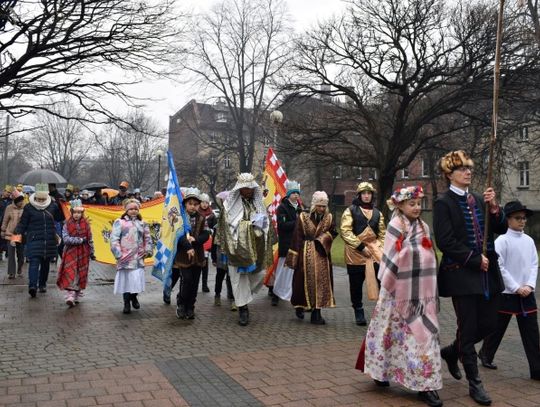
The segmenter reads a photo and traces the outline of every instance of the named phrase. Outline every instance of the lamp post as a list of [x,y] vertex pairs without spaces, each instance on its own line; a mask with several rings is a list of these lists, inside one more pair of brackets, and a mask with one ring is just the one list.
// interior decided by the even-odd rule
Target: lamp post
[[270,120],[272,125],[273,133],[273,147],[276,148],[277,146],[277,130],[278,126],[282,124],[283,118],[283,113],[278,110],[274,110],[270,115]]
[[164,154],[165,153],[161,150],[157,150],[156,153],[156,154],[158,158],[158,165],[157,184],[157,191],[160,191],[160,187],[161,169],[161,158]]

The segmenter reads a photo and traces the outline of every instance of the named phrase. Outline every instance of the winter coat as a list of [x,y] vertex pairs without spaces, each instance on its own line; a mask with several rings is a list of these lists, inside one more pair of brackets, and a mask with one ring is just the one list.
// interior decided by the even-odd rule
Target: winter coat
[[281,202],[276,211],[278,234],[278,257],[286,257],[292,241],[294,229],[296,224],[298,213],[302,212],[302,207],[299,203],[296,209],[294,207],[286,197]]
[[152,241],[148,224],[141,220],[137,219],[130,219],[127,215],[122,218],[115,220],[112,230],[110,240],[110,244],[111,250],[117,262],[117,270],[126,270],[126,271],[138,269],[144,267],[144,258],[149,255],[152,255],[153,251]]
[[[204,250],[204,243],[210,238],[210,233],[208,229],[206,229],[206,220],[204,216],[197,212],[193,215],[188,215],[191,225],[191,230],[190,235],[196,240],[191,243],[187,240],[187,236],[183,236],[178,242],[177,247],[177,254],[174,263],[174,268],[189,268],[193,266],[203,267],[205,261]],[[187,253],[190,249],[194,249],[196,255],[190,259]]]
[[25,244],[26,256],[29,258],[37,257],[52,258],[57,256],[57,235],[55,225],[54,212],[58,207],[52,202],[45,210],[39,210],[31,204],[25,205],[21,218],[15,230],[15,234],[23,236],[23,241]]
[[5,211],[3,220],[2,221],[0,237],[9,240],[14,232],[17,225],[22,215],[24,207],[19,208],[13,203],[8,206]]

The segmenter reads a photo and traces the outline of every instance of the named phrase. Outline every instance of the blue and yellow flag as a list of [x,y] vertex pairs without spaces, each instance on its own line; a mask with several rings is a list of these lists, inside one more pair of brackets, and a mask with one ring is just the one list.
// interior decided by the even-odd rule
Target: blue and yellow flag
[[184,208],[182,204],[182,196],[173,161],[171,151],[167,152],[169,170],[167,190],[163,207],[159,238],[157,244],[152,275],[164,282],[164,291],[170,292],[171,286],[172,268],[177,249],[177,244],[180,238],[190,231],[190,225],[187,219]]

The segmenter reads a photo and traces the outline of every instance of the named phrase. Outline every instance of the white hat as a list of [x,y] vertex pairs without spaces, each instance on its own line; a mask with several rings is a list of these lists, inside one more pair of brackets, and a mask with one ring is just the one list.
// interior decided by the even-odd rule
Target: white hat
[[236,185],[234,186],[233,191],[238,190],[242,188],[257,188],[258,186],[257,182],[255,180],[254,176],[250,173],[240,173],[238,176]]
[[205,193],[201,193],[200,196],[200,198],[201,202],[205,202],[210,203],[210,199],[209,195]]
[[313,207],[317,205],[322,205],[327,206],[329,201],[329,199],[327,193],[323,191],[315,191],[312,197],[311,207],[312,206]]
[[183,200],[185,201],[191,198],[193,198],[199,201],[201,201],[201,193],[199,189],[195,187],[188,187],[190,188],[186,188],[184,193]]

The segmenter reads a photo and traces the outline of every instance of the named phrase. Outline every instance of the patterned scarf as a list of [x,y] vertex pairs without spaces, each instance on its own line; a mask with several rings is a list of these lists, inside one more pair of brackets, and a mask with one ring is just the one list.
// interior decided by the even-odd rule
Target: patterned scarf
[[426,343],[433,335],[438,333],[438,324],[437,315],[439,308],[439,302],[437,288],[437,265],[435,253],[432,247],[426,247],[424,238],[429,235],[429,227],[421,220],[411,222],[403,216],[394,215],[388,226],[384,244],[384,252],[379,272],[379,278],[384,288],[394,297],[396,310],[407,323],[418,343]]

